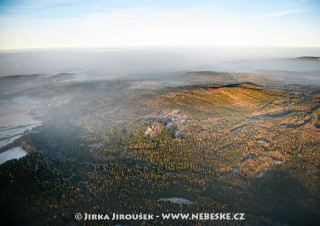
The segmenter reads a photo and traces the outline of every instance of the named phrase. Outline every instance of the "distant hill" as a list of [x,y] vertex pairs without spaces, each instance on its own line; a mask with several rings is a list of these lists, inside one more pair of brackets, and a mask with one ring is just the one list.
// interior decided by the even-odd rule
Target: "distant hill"
[[301,57],[299,57],[295,59],[303,60],[318,61],[320,61],[320,57],[305,56]]

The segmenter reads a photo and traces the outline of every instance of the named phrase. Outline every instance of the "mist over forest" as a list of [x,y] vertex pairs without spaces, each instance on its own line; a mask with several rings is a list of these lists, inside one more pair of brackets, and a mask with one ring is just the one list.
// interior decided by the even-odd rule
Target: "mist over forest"
[[[320,48],[216,48],[208,48],[200,47],[198,48],[164,48],[124,49],[112,48],[114,49],[89,49],[23,50],[9,50],[0,52],[0,76],[36,74],[61,73],[71,72],[77,74],[76,79],[81,80],[108,79],[148,79],[165,80],[169,76],[175,73],[194,71],[248,72],[253,72],[264,75],[268,78],[277,77],[277,79],[291,79],[285,72],[307,72],[308,76],[295,76],[291,74],[295,82],[319,82],[320,76],[320,65],[318,60],[304,60],[298,59],[298,57],[309,56],[320,56]],[[271,73],[273,71],[277,71],[276,76]],[[267,71],[270,73],[262,73]]]
[[[320,1],[316,0],[132,0],[4,0],[0,2],[0,225],[205,225],[254,225],[287,226],[320,225]],[[153,216],[149,219],[141,219],[143,215]]]

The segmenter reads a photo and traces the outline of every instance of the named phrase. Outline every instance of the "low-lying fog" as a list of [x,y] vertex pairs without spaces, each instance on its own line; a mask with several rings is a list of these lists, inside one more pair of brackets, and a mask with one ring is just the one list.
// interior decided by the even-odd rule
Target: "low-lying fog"
[[[316,60],[298,60],[294,58],[305,56],[320,56],[320,48],[170,48],[148,49],[77,49],[43,50],[4,51],[0,52],[0,76],[28,74],[49,73],[77,72],[77,80],[84,80],[97,78],[102,79],[115,79],[119,78],[132,79],[140,78],[147,79],[161,79],[159,73],[167,73],[187,71],[202,71],[206,70],[228,72],[259,72],[268,70],[275,71],[284,71],[313,72],[315,80],[320,80],[320,61]],[[302,81],[309,78],[301,78]]]
[[[82,101],[98,100],[103,104],[103,108],[112,111],[114,107],[113,103],[121,101],[121,97],[135,95],[150,90],[160,89],[164,87],[187,85],[205,81],[214,82],[221,81],[228,83],[243,82],[243,79],[255,77],[250,75],[258,75],[284,84],[295,83],[320,84],[320,60],[313,58],[297,59],[303,56],[320,56],[320,48],[294,49],[282,49],[204,48],[192,49],[176,48],[174,49],[146,49],[142,50],[130,49],[110,49],[54,50],[4,51],[0,52],[0,154],[0,164],[9,159],[22,157],[25,153],[15,142],[27,132],[36,127],[56,113],[63,113],[63,106],[70,104],[75,106]],[[207,72],[203,73],[184,73],[195,71],[206,71],[233,72],[232,76],[225,73],[218,73],[217,77],[207,76]],[[249,75],[236,74],[235,72],[249,72]],[[267,84],[264,80],[255,80]]]

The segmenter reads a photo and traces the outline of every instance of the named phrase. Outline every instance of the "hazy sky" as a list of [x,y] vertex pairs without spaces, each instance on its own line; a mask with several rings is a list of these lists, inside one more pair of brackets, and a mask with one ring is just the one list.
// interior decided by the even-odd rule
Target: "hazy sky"
[[298,47],[309,47],[320,46],[320,0],[214,0],[210,1],[204,0],[0,0],[0,49],[40,48],[65,47],[116,47],[179,46],[226,46],[257,47],[283,46]]

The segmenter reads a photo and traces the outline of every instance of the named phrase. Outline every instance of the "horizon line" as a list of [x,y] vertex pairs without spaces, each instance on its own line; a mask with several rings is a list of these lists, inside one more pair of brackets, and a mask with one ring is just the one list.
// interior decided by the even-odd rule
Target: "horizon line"
[[113,46],[115,47],[107,46],[103,46],[97,47],[99,46],[92,47],[88,46],[80,47],[69,46],[63,47],[35,47],[13,48],[0,48],[0,52],[5,51],[31,51],[52,50],[86,50],[90,49],[95,50],[99,49],[104,50],[102,49],[109,50],[134,49],[160,49],[171,48],[175,49],[188,48],[192,49],[197,48],[201,49],[202,48],[228,48],[241,49],[239,48],[253,49],[260,48],[258,49],[279,48],[292,48],[290,49],[297,48],[295,49],[304,48],[320,48],[320,46],[276,46],[278,45],[272,46],[226,46],[204,45],[187,45],[189,46],[181,45],[153,45],[151,46]]

